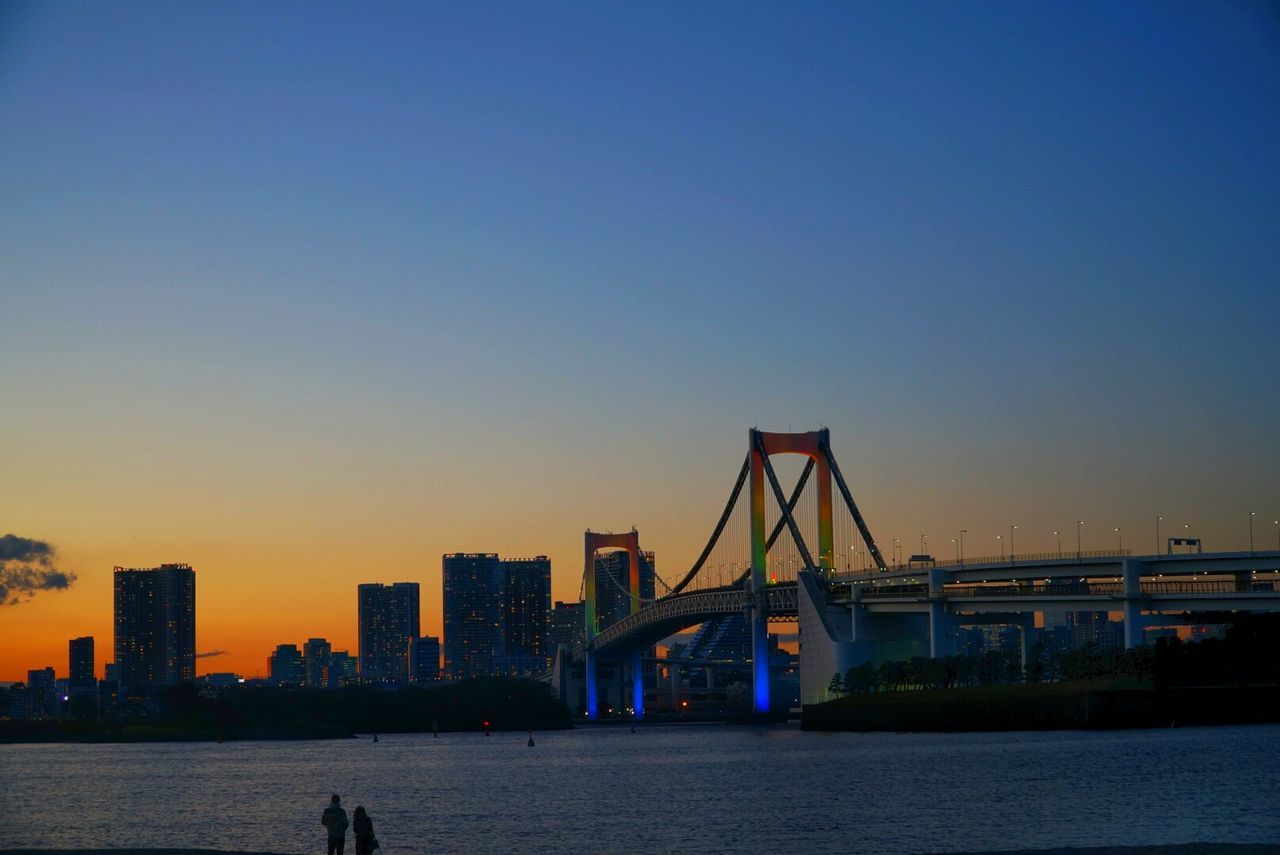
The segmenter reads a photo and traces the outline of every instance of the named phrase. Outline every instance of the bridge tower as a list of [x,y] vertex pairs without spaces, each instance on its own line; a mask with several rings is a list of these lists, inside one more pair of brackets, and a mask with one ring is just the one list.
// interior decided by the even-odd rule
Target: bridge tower
[[751,561],[750,589],[753,595],[748,602],[747,619],[752,631],[753,687],[753,712],[760,714],[770,712],[770,683],[766,588],[768,584],[767,565],[767,532],[765,515],[766,467],[780,506],[786,507],[786,499],[777,488],[767,457],[777,454],[801,454],[809,457],[817,468],[818,528],[818,564],[816,569],[802,539],[796,540],[809,572],[819,568],[822,575],[830,575],[834,565],[832,494],[832,476],[828,457],[829,431],[825,428],[818,431],[799,433],[774,433],[751,429],[749,433]]
[[[635,529],[621,534],[591,532],[588,528],[584,536],[584,568],[585,640],[588,646],[585,654],[586,704],[588,720],[598,719],[598,699],[596,679],[596,652],[590,649],[590,643],[601,629],[598,624],[595,561],[596,554],[600,549],[619,548],[627,551],[629,566],[629,613],[633,614],[641,608],[640,574],[641,560],[638,533]],[[637,649],[631,656],[633,708],[636,719],[643,717],[643,676],[641,651]]]

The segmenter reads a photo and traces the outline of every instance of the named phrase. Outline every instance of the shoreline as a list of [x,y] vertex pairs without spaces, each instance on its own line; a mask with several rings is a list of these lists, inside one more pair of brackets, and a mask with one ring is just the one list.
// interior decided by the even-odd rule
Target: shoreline
[[[934,853],[934,855],[1265,855],[1276,852],[1277,844],[1227,843],[1201,843],[1070,847],[1027,849],[985,850],[962,852]],[[279,853],[260,851],[183,848],[133,848],[87,849],[66,848],[30,849],[0,849],[0,855],[299,855],[295,853]]]
[[802,730],[813,731],[981,733],[986,732],[1071,730],[1111,730],[1201,726],[1225,726],[1280,723],[1280,685],[1155,688],[1139,688],[1107,682],[1080,682],[1072,683],[1020,684],[981,687],[858,694],[803,707]]

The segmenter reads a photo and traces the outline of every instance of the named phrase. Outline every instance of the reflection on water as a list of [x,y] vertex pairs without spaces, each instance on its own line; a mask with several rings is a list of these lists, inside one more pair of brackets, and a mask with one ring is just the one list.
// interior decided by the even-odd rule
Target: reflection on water
[[183,846],[299,853],[324,851],[320,814],[332,792],[340,792],[349,812],[362,803],[371,813],[386,854],[451,852],[802,851],[889,853],[1189,842],[1280,842],[1280,726],[1041,734],[808,734],[793,728],[702,727],[606,728],[540,733],[531,749],[524,734],[383,735],[381,740],[131,745],[0,745],[0,779],[5,847]]

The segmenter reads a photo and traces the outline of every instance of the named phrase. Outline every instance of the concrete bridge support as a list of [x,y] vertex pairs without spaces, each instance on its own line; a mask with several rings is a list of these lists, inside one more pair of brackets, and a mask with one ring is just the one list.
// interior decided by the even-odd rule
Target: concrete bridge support
[[642,651],[638,649],[631,655],[632,698],[631,703],[634,719],[638,720],[644,717],[644,676],[642,656]]
[[597,664],[598,654],[588,649],[585,653],[584,669],[585,673],[585,701],[586,713],[588,720],[597,720],[599,713],[599,704],[597,682]]
[[945,571],[936,568],[929,571],[929,658],[944,658],[955,654],[955,637],[957,626],[955,618],[949,611],[943,596],[943,588],[945,581]]
[[798,574],[797,585],[798,607],[798,626],[800,638],[800,699],[802,705],[819,703],[829,699],[827,691],[833,674],[843,674],[849,669],[870,658],[870,645],[865,645],[861,656],[850,635],[848,618],[842,606],[829,604],[820,583],[807,572],[803,571]]
[[1122,563],[1124,602],[1123,610],[1124,644],[1126,651],[1145,644],[1145,623],[1142,613],[1141,586],[1142,561],[1131,558],[1125,558]]

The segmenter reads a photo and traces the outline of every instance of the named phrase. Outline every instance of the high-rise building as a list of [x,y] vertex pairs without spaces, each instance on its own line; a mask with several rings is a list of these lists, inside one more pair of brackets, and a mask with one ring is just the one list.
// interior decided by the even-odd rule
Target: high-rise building
[[490,674],[492,666],[492,659],[505,653],[504,615],[505,573],[496,553],[456,553],[443,555],[444,659],[446,676],[452,679],[464,679]]
[[419,584],[415,582],[402,582],[389,585],[370,583],[358,585],[358,610],[359,662],[360,676],[363,681],[390,684],[407,682],[408,668],[406,652],[408,640],[420,636],[420,603]]
[[323,638],[311,638],[303,645],[304,673],[304,684],[310,688],[326,688],[328,681],[328,670],[332,654],[330,642]]
[[167,564],[151,569],[114,567],[114,655],[119,683],[123,689],[175,684],[195,680],[195,578],[193,569],[187,564]]
[[[624,550],[599,553],[595,559],[598,629],[602,630],[626,617],[631,612],[630,578],[630,560],[628,552]],[[654,600],[655,586],[655,565],[653,552],[642,552],[639,579],[640,596],[642,603]]]
[[69,687],[77,689],[94,686],[95,681],[94,637],[80,637],[69,640]]
[[409,682],[414,683],[435,682],[440,679],[440,639],[436,637],[424,636],[410,639],[408,647]]
[[304,678],[304,662],[302,654],[295,644],[282,644],[277,646],[275,650],[268,658],[268,677],[271,682],[277,685],[299,686],[303,684]]
[[571,602],[556,601],[551,611],[548,640],[549,654],[553,656],[558,646],[562,644],[572,646],[582,641],[584,637],[585,610],[581,601]]
[[506,655],[532,657],[544,660],[544,667],[536,670],[545,670],[545,660],[553,653],[549,649],[548,636],[551,602],[551,565],[548,556],[538,556],[530,559],[506,559],[501,562],[505,575],[504,610],[504,643]]

